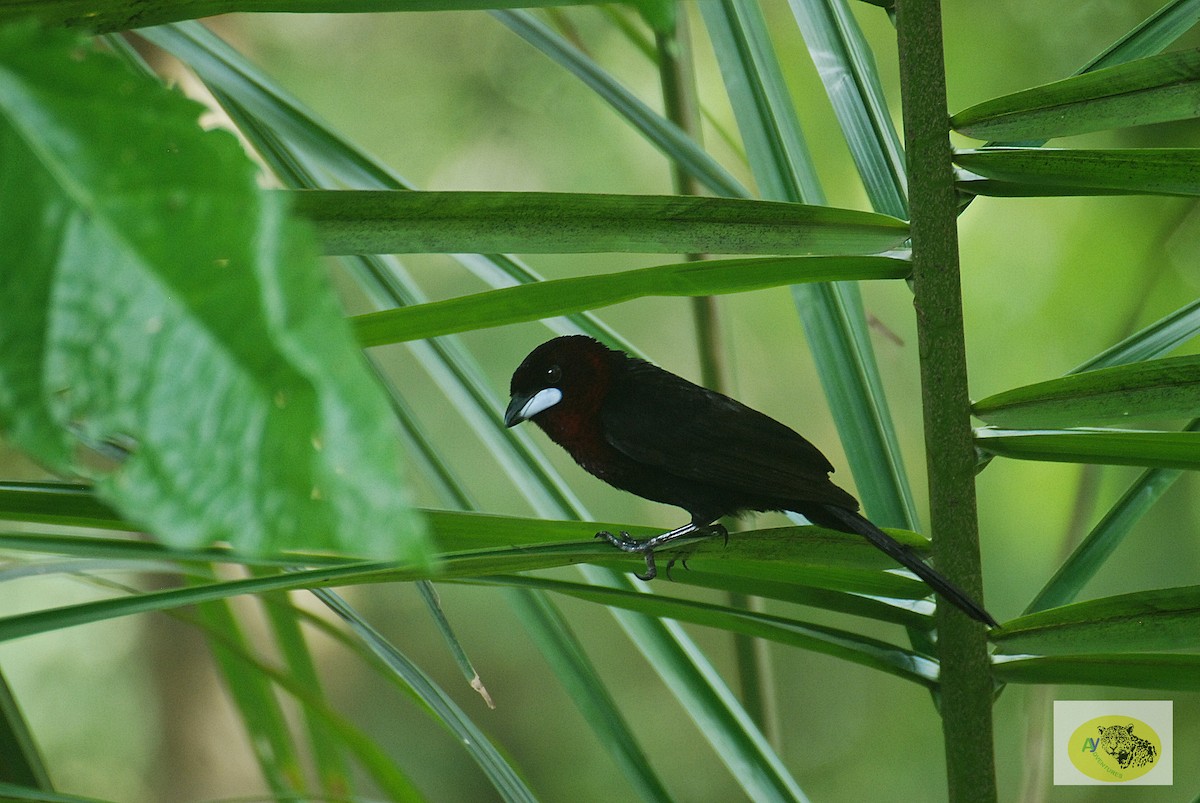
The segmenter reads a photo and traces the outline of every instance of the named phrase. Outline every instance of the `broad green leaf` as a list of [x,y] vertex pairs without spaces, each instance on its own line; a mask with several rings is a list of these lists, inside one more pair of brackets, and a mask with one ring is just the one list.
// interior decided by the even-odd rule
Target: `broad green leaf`
[[1027,428],[1101,425],[1148,418],[1157,419],[1200,417],[1200,356],[1184,356],[1154,360],[1077,373],[1003,392],[976,402],[971,409],[974,415],[994,426]]
[[748,200],[703,197],[491,192],[307,191],[290,193],[297,212],[314,222],[327,254],[402,253],[560,253],[605,252],[747,254],[872,254],[899,247],[908,236],[907,224],[894,218],[860,211]]
[[[359,149],[314,117],[313,113],[200,24],[186,23],[145,30],[142,35],[189,63],[212,88],[233,119],[256,121],[245,126],[245,132],[287,185],[310,189],[322,181],[327,184],[410,190],[411,186],[385,165]],[[526,430],[505,428],[497,411],[503,408],[492,379],[453,337],[410,343],[409,351],[502,467],[503,472],[514,477],[534,477],[520,487],[536,509],[546,515],[564,515],[567,510],[578,509],[578,500],[535,446]],[[426,300],[403,266],[396,258],[373,256],[349,260],[367,291],[385,307],[412,306]],[[491,285],[537,281],[535,273],[511,256],[458,254],[454,258]],[[397,418],[410,422],[406,433],[419,451],[427,441],[397,389],[390,389]],[[583,331],[618,346],[628,347],[585,313],[569,319]]]
[[979,139],[1016,141],[1051,138],[1109,129],[1192,118],[1200,114],[1200,49],[1165,53],[1086,73],[984,102],[958,113],[951,118],[951,125],[957,132]]
[[[690,715],[723,731],[710,737],[718,746],[719,753],[745,788],[787,799],[803,799],[802,794],[770,747],[745,716],[719,676],[713,672],[688,636],[677,627],[648,622],[637,628],[636,649],[649,657],[652,666],[681,696]],[[537,509],[559,515],[585,515],[582,506],[532,444],[527,434],[502,428],[495,412],[499,405],[492,392],[493,384],[456,343],[441,339],[414,345],[413,351],[447,392],[452,402],[484,436],[485,443],[496,444],[501,464],[516,477],[534,477],[519,485]],[[323,174],[332,171],[338,180],[354,185],[379,186],[395,178],[384,168],[325,129],[314,126],[301,108],[281,97],[279,89],[260,75],[228,48],[220,47],[220,54],[213,54],[214,38],[201,26],[192,24],[179,36],[168,37],[177,47],[190,48],[226,80],[229,91],[304,132],[316,132],[316,139],[327,143],[284,158],[317,166]],[[381,279],[379,288],[400,303],[422,300],[401,284],[405,276],[399,266],[373,259],[371,267],[387,268],[373,273]],[[502,270],[510,266],[522,269],[519,280],[529,280],[529,272],[507,258],[496,265]],[[616,574],[598,568],[593,575],[613,583]],[[470,264],[491,268],[491,263],[476,258]],[[338,157],[336,171],[329,164],[330,156]],[[486,277],[494,282],[498,269]],[[349,182],[347,171],[357,178]]]
[[231,135],[198,127],[199,105],[129,72],[114,56],[93,52],[70,35],[20,26],[0,30],[0,217],[0,290],[10,309],[0,320],[0,423],[14,442],[62,475],[92,479],[101,498],[168,543],[184,547],[225,539],[247,552],[302,546],[415,558],[426,550],[418,520],[405,504],[397,428],[345,325],[306,228],[288,218],[281,196],[257,189],[254,168]]
[[1200,432],[1167,432],[1089,429],[1067,430],[998,430],[983,428],[976,431],[976,446],[985,453],[1014,458],[1032,460],[1188,469],[1200,469]]
[[1025,615],[1004,623],[1003,628],[992,633],[991,640],[1004,652],[1042,655],[1186,649],[1200,645],[1200,585],[1178,588],[1144,591],[1082,602]]
[[366,347],[535,320],[594,309],[648,296],[699,296],[741,292],[802,282],[827,281],[838,278],[869,279],[904,278],[911,268],[907,260],[878,256],[856,257],[803,257],[697,261],[614,273],[546,281],[494,290],[458,298],[358,316],[352,320],[359,342]]
[[998,655],[994,660],[992,674],[998,681],[1008,683],[1031,683],[1065,685],[1090,685],[1178,691],[1200,691],[1200,655],[1165,653],[1122,654],[1108,654],[1006,658]]
[[956,151],[954,162],[974,175],[958,177],[958,188],[979,195],[1010,196],[1050,196],[1131,193],[1192,196],[1200,195],[1200,149],[1073,150],[1037,148],[988,148],[975,150]]

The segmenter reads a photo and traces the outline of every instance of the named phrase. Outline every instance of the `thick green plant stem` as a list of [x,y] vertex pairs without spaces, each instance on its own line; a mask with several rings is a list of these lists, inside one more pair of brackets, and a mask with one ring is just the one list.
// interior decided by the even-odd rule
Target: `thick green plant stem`
[[[970,424],[956,224],[956,200],[951,160],[939,0],[897,0],[897,29],[900,73],[910,195],[914,302],[916,307],[933,547],[939,569],[977,599],[982,595],[974,478],[975,454]],[[983,803],[996,800],[992,728],[992,687],[985,629],[948,605],[938,605],[941,706],[950,800]]]

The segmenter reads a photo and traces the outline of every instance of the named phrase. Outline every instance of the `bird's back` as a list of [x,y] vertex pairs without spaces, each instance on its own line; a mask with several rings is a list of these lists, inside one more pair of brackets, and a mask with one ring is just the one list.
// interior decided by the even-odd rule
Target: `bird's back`
[[629,358],[622,370],[617,372],[601,411],[604,436],[614,447],[635,460],[679,478],[706,486],[710,497],[716,495],[722,515],[737,510],[787,509],[804,512],[805,506],[828,504],[855,510],[858,502],[828,478],[834,467],[816,447],[789,427],[731,398],[702,387],[644,361]]

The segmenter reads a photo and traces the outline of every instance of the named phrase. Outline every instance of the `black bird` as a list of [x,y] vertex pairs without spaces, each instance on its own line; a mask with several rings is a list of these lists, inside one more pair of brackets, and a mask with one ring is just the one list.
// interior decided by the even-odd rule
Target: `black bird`
[[717,519],[747,511],[794,511],[821,526],[862,536],[925,581],[936,592],[976,620],[998,626],[985,609],[909,550],[858,513],[858,500],[829,480],[834,467],[814,445],[785,425],[720,393],[705,389],[645,361],[607,347],[587,336],[562,336],[537,346],[523,361],[512,378],[505,424],[510,427],[530,419],[571,455],[582,468],[611,485],[647,499],[684,508],[692,518],[688,524],[653,538],[637,542],[626,534],[597,533],[621,549],[646,555],[648,580],[656,575],[653,550],[691,533],[725,533]]

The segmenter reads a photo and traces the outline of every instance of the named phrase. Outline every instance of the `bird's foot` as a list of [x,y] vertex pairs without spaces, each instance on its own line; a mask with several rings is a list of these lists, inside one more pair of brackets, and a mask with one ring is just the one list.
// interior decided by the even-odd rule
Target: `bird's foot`
[[[721,524],[715,523],[704,527],[690,524],[648,539],[640,540],[632,538],[627,532],[613,533],[606,531],[597,532],[595,537],[606,541],[624,552],[637,553],[644,555],[646,563],[646,572],[635,574],[638,578],[647,581],[654,579],[658,575],[654,551],[664,545],[691,534],[720,535],[728,544],[728,530]],[[670,579],[670,571],[678,559],[672,557],[667,567],[667,575]],[[686,570],[686,555],[679,560]]]
[[607,531],[602,531],[595,534],[595,539],[606,540],[609,544],[627,552],[639,552],[643,550],[643,545],[648,542],[635,539],[627,532],[623,531],[617,534]]
[[657,569],[654,557],[654,551],[656,538],[642,540],[634,539],[626,531],[615,534],[608,531],[602,531],[595,534],[596,539],[606,540],[610,544],[625,552],[644,554],[646,562],[646,573],[634,573],[638,578],[647,581],[654,579],[657,575]]

